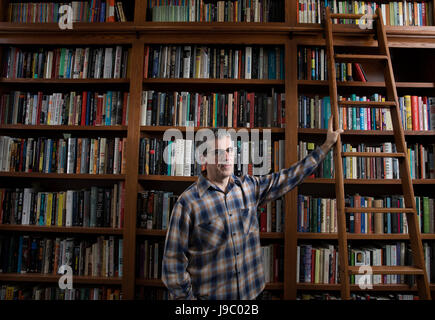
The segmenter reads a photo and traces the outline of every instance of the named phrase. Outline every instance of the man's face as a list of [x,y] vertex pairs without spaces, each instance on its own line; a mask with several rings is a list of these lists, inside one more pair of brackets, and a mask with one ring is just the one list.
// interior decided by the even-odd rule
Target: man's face
[[[215,141],[215,147],[211,146],[207,153],[206,161],[207,165],[207,169],[208,175],[217,177],[218,178],[224,178],[229,176],[233,173],[234,165],[234,152],[232,144],[232,141],[230,137],[223,137]],[[213,172],[214,174],[210,173]]]

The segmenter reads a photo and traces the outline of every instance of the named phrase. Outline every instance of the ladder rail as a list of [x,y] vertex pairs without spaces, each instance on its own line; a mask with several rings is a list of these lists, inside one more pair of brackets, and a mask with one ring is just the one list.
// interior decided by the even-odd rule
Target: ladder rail
[[[334,155],[335,177],[336,180],[335,187],[337,207],[337,219],[339,254],[340,271],[341,291],[342,298],[348,300],[350,299],[350,288],[348,262],[348,252],[347,241],[346,222],[344,196],[344,182],[341,152],[342,148],[341,138],[339,134],[334,149]],[[328,6],[326,9],[326,20],[325,18],[327,37],[326,36],[327,46],[328,72],[331,110],[333,117],[333,125],[335,131],[339,128],[338,113],[337,81],[335,76],[336,72],[335,65],[332,29],[332,22],[330,9]]]
[[[387,94],[387,100],[396,102],[396,107],[390,109],[394,133],[394,138],[396,146],[396,151],[407,154],[407,149],[401,119],[397,93],[390,53],[385,28],[382,22],[382,14],[380,8],[377,8],[376,13],[379,18],[376,22],[377,36],[380,49],[382,54],[387,56],[387,66],[384,71]],[[430,299],[431,296],[424,257],[423,248],[419,226],[418,216],[416,214],[406,213],[411,248],[413,256],[413,264],[424,271],[422,275],[416,278],[419,296],[424,299]],[[404,198],[405,206],[416,210],[416,206],[413,187],[410,172],[410,167],[408,157],[399,159],[399,172],[402,184],[402,191]]]
[[[373,16],[379,48],[379,56],[372,58],[367,55],[353,56],[357,59],[363,59],[369,61],[381,58],[385,60],[384,76],[388,100],[391,113],[396,151],[396,156],[400,154],[399,161],[399,171],[402,184],[402,191],[406,210],[402,210],[407,217],[409,238],[413,257],[414,267],[402,267],[410,274],[415,274],[419,297],[423,299],[430,299],[431,296],[423,252],[423,248],[411,177],[406,145],[399,107],[396,87],[389,48],[380,8],[378,8]],[[356,210],[345,207],[344,177],[342,160],[344,156],[353,156],[342,151],[341,138],[339,134],[334,148],[335,186],[337,205],[337,218],[340,272],[341,292],[342,299],[346,300],[350,299],[350,274],[355,272],[355,267],[350,267],[348,261],[348,245],[346,227],[346,213]],[[346,103],[338,101],[337,85],[335,64],[336,56],[340,59],[349,60],[352,55],[335,55],[333,39],[333,28],[332,19],[336,18],[351,19],[359,19],[364,15],[346,14],[332,14],[328,6],[325,13],[326,17],[325,22],[329,91],[334,130],[339,129],[339,113],[338,106],[346,107]],[[371,156],[364,153],[360,153],[359,156]],[[420,272],[412,273],[414,269]],[[383,153],[384,157],[389,154]],[[373,156],[383,156],[378,154]],[[393,273],[394,271],[386,270]]]

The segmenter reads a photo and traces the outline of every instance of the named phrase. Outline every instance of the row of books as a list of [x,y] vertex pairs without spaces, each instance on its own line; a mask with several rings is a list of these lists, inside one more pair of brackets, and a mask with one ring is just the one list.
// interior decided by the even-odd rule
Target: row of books
[[[323,47],[299,47],[297,53],[297,63],[298,69],[297,74],[298,80],[328,80],[328,70],[326,49]],[[337,81],[358,81],[367,82],[367,76],[361,64],[359,63],[355,63],[335,62],[336,78]]]
[[[324,160],[320,163],[312,174],[307,178],[334,178],[333,172],[334,168],[333,153],[331,149],[325,156]],[[316,148],[321,145],[313,142],[299,141],[297,146],[298,160],[299,161],[303,159],[310,153],[316,149]]]
[[60,191],[58,192],[44,192],[38,191],[32,188],[0,189],[0,199],[1,203],[0,212],[0,224],[21,225],[49,226],[66,227],[76,226],[85,227],[101,227],[122,228],[125,203],[125,186],[124,182],[120,182],[110,187],[101,187],[93,186],[89,189]]
[[126,163],[126,138],[108,138],[102,137],[94,138],[72,138],[62,139],[40,138],[16,138],[5,136],[0,136],[0,171],[7,172],[29,172],[52,173],[83,174],[124,174]]
[[[399,179],[399,166],[397,158],[361,157],[354,157],[348,156],[343,159],[343,171],[345,179]],[[411,177],[413,179],[431,179],[435,177],[435,171],[434,146],[430,144],[411,144],[407,151]],[[374,152],[378,153],[382,152],[391,153],[396,153],[396,149],[395,144],[386,141],[386,143],[367,146],[364,144],[353,145],[349,144],[342,144],[342,152]],[[324,160],[310,177],[313,178],[334,178],[334,161],[331,150],[326,156]],[[297,148],[300,161],[304,158],[307,154],[316,148],[316,143],[300,141]]]
[[160,22],[264,22],[284,22],[284,1],[266,0],[255,0],[251,1],[245,0],[233,0],[210,2],[202,0],[177,0],[157,1],[148,1],[147,14],[147,21]]
[[284,228],[285,214],[285,202],[284,198],[278,198],[278,199],[268,202],[267,203],[257,207],[257,214],[259,225],[260,232],[283,232]]
[[0,98],[0,124],[50,125],[77,125],[81,126],[120,125],[128,125],[128,109],[130,96],[128,92],[114,91],[100,92],[93,92],[89,91],[77,92],[45,94],[40,91],[36,93],[20,91],[13,91],[3,94]]
[[0,300],[122,300],[122,291],[118,288],[111,288],[106,286],[74,288],[70,289],[61,289],[58,287],[50,286],[36,285],[4,284],[0,288]]
[[145,46],[144,78],[165,78],[216,79],[259,79],[280,80],[284,80],[284,48],[279,46],[250,46],[240,47],[192,45],[159,45],[149,46]]
[[[396,293],[380,294],[368,294],[366,293],[362,294],[354,293],[350,293],[350,299],[355,301],[356,300],[398,300],[419,300],[419,297],[417,295],[409,294]],[[305,293],[297,295],[297,300],[342,300],[337,294],[325,293]]]
[[135,299],[138,300],[145,300],[149,301],[162,300],[169,300],[169,296],[168,291],[166,288],[156,288],[141,286],[136,286]]
[[3,69],[2,76],[9,79],[23,78],[40,79],[111,79],[128,78],[129,58],[132,49],[120,46],[114,47],[95,47],[75,48],[67,47],[48,49],[50,48],[29,49],[17,47],[9,47],[4,50]]
[[94,0],[90,1],[75,1],[60,3],[53,2],[33,3],[23,2],[9,3],[8,10],[8,22],[27,23],[42,23],[59,22],[64,14],[65,13],[61,10],[62,5],[68,5],[72,10],[72,22],[114,22],[116,21],[125,22],[126,18],[123,9],[122,2],[115,2],[115,0]]
[[[302,244],[297,246],[297,283],[335,284],[340,283],[338,268],[339,260],[339,253],[336,246],[329,244],[314,245],[310,244]],[[365,247],[360,247],[348,248],[349,260],[349,266],[397,266],[412,265],[412,253],[409,246],[404,242],[396,242],[390,244],[382,243],[378,243]],[[366,274],[366,272],[361,272],[362,275],[350,275],[350,284],[361,284],[365,279],[367,284],[402,284],[406,283],[411,285],[415,283],[413,276],[399,275],[380,275]],[[434,252],[435,248],[433,244],[424,243],[423,248],[428,278],[434,280],[435,263],[434,258]]]
[[323,233],[337,233],[337,212],[336,199],[318,198],[310,196],[306,196],[299,194],[297,204],[297,231],[300,232]]
[[262,257],[263,267],[265,278],[265,283],[274,282],[282,282],[284,277],[284,246],[280,244],[274,243],[276,244],[272,244],[261,246],[261,251]]
[[276,92],[272,89],[271,97],[266,93],[260,93],[241,91],[236,91],[233,93],[211,93],[175,92],[158,92],[151,90],[147,91],[143,91],[141,107],[141,125],[146,126],[165,125],[163,126],[228,127],[234,128],[241,127],[253,128],[260,127],[285,127],[285,94]]
[[[432,12],[432,2],[428,1],[415,2],[413,1],[400,1],[374,2],[370,2],[350,0],[345,1],[329,0],[324,1],[312,0],[298,0],[298,23],[323,23],[325,8],[330,7],[331,13],[341,13],[374,14],[377,8],[381,8],[384,25],[397,26],[429,26],[433,25]],[[359,24],[368,24],[368,21],[363,20],[343,19],[338,19],[334,18],[332,23]]]
[[[198,148],[192,139],[177,139],[174,141],[165,141],[154,138],[140,138],[139,161],[139,174],[152,175],[183,176],[198,176],[203,168],[200,162],[200,156],[196,150]],[[234,143],[234,174],[239,176],[248,174],[251,175],[261,175],[280,170],[284,167],[284,150],[285,152],[284,140],[270,142],[266,140],[260,140],[258,144],[250,141],[243,142],[239,140]]]
[[59,268],[64,265],[70,266],[74,275],[81,276],[110,277],[122,277],[123,253],[123,239],[112,236],[100,236],[93,239],[70,238],[29,236],[29,235],[12,236],[0,235],[1,260],[0,258],[0,273],[15,273],[22,274],[29,273],[52,274],[54,275],[59,274]]
[[172,210],[178,198],[178,196],[170,192],[151,190],[144,190],[146,191],[139,192],[137,198],[137,227],[147,229],[156,229],[167,230]]
[[[422,131],[435,130],[435,98],[424,96],[406,95],[398,98],[403,130],[407,130]],[[386,108],[352,107],[339,107],[339,127],[345,130],[393,130],[390,110]],[[329,117],[331,116],[331,104],[330,97],[308,96],[300,95],[298,98],[299,128],[308,128],[327,129]],[[348,97],[338,96],[338,101],[366,101],[383,102],[387,100],[385,96],[376,93],[368,97],[352,94]]]
[[137,266],[136,268],[137,272],[137,276],[142,279],[162,279],[162,263],[164,246],[164,242],[155,240],[145,239],[137,244]]

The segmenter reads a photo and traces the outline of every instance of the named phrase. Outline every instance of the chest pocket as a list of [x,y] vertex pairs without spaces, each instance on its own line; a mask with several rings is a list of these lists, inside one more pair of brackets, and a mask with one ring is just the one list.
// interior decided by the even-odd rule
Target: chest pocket
[[202,250],[213,250],[217,249],[225,243],[228,237],[228,231],[226,225],[221,216],[216,216],[210,220],[202,223],[198,225],[198,231],[197,236]]
[[257,232],[259,231],[259,227],[256,207],[251,207],[247,208],[241,209],[240,216],[241,214],[241,222],[243,225],[243,229],[245,234],[247,234],[253,232]]

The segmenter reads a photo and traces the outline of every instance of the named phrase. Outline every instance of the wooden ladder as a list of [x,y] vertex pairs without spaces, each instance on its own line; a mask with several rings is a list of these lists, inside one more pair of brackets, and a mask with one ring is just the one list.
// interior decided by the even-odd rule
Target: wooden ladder
[[[337,218],[339,253],[339,264],[342,299],[346,300],[350,299],[350,275],[361,274],[358,267],[348,265],[348,246],[346,228],[346,216],[350,213],[382,213],[393,212],[406,214],[410,242],[414,266],[372,266],[373,274],[392,274],[415,275],[419,299],[431,299],[431,295],[426,271],[418,219],[404,136],[402,125],[394,76],[386,34],[379,7],[372,18],[379,50],[379,54],[375,55],[357,54],[335,54],[334,52],[332,19],[360,19],[363,14],[332,14],[327,6],[325,22],[330,100],[335,131],[339,126],[339,118],[338,105],[343,108],[350,107],[389,108],[391,115],[397,153],[342,152],[342,145],[340,135],[334,147],[335,176],[336,182],[335,187],[337,202]],[[405,208],[351,208],[345,207],[345,200],[343,170],[342,160],[346,157],[389,157],[398,158]],[[335,61],[348,62],[365,62],[382,61],[385,67],[384,74],[387,97],[387,102],[337,101],[337,87]],[[367,33],[367,29],[361,32]]]

